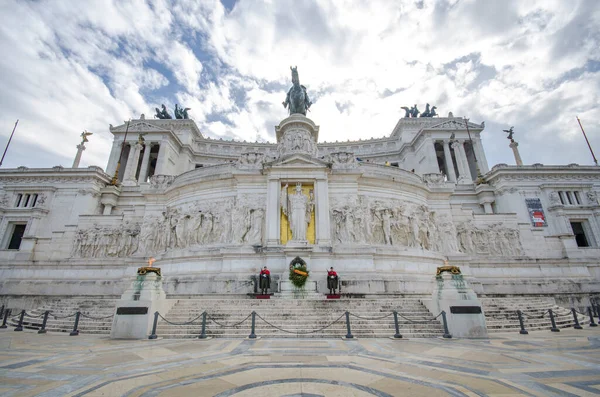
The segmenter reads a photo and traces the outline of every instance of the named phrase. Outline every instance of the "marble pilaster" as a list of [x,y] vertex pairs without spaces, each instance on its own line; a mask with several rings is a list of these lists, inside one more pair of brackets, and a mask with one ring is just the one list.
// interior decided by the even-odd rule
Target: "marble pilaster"
[[329,205],[328,182],[324,179],[317,179],[315,183],[316,193],[316,199],[317,203],[316,208],[316,237],[318,245],[331,246],[331,231],[329,215]]
[[280,209],[279,202],[280,184],[278,179],[268,179],[267,194],[266,227],[266,245],[275,245],[279,244],[279,227]]

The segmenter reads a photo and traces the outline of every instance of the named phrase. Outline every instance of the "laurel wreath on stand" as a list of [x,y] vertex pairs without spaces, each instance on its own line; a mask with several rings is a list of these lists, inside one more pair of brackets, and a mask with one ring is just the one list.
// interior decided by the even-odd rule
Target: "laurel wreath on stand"
[[297,258],[293,260],[290,264],[289,279],[295,287],[299,288],[303,288],[309,275],[309,271],[307,270],[307,266],[305,262],[301,259],[297,257]]

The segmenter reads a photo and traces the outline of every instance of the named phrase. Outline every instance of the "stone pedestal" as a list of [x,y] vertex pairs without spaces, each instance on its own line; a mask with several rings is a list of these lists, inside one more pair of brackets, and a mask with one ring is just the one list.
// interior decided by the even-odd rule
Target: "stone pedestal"
[[280,293],[278,297],[286,299],[322,299],[321,295],[317,293],[317,282],[313,281],[307,280],[303,289],[299,289],[292,284],[290,280],[284,279],[279,282],[279,289]]
[[117,303],[116,309],[111,330],[111,338],[116,339],[147,339],[151,333],[154,317],[154,313],[157,311],[164,316],[173,304],[166,300],[166,296],[162,284],[162,278],[154,273],[148,273],[144,275],[138,275],[125,292]]
[[[434,288],[431,300],[424,300],[423,302],[432,314],[437,315],[443,310],[445,311],[449,330],[453,337],[476,338],[487,338],[488,334],[482,304],[478,299],[476,294],[471,288],[461,274],[443,273],[435,278],[436,284]],[[442,321],[441,315],[438,320]]]

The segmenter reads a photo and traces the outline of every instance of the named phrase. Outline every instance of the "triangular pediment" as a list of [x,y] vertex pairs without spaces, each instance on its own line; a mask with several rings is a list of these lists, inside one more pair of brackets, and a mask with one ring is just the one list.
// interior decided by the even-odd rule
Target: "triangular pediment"
[[292,154],[287,156],[282,157],[270,163],[270,166],[277,168],[324,168],[329,166],[329,163],[323,160],[319,159],[303,154]]
[[[429,130],[466,130],[466,125],[464,120],[448,120],[440,123],[425,127],[424,129]],[[469,122],[468,125],[469,129],[474,130],[481,130],[484,128],[480,125]]]
[[110,127],[110,131],[114,133],[118,133],[123,132],[123,134],[126,130],[129,132],[159,132],[170,131],[163,126],[157,125],[149,121],[141,120],[137,120],[130,122],[128,130],[127,129],[127,123],[125,123],[116,127]]

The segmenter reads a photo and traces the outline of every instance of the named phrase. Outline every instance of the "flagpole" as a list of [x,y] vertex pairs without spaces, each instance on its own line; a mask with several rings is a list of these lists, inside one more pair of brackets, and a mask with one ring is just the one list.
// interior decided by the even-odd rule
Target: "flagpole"
[[[577,115],[576,118],[579,124],[583,134],[588,146],[593,158],[595,165],[598,166],[598,162],[595,156],[593,151],[586,134],[579,119]],[[0,164],[1,166],[1,161]]]
[[18,124],[19,120],[17,120],[10,136],[9,140],[7,144],[4,152],[1,159],[0,160],[0,167],[2,164],[13,136]]

